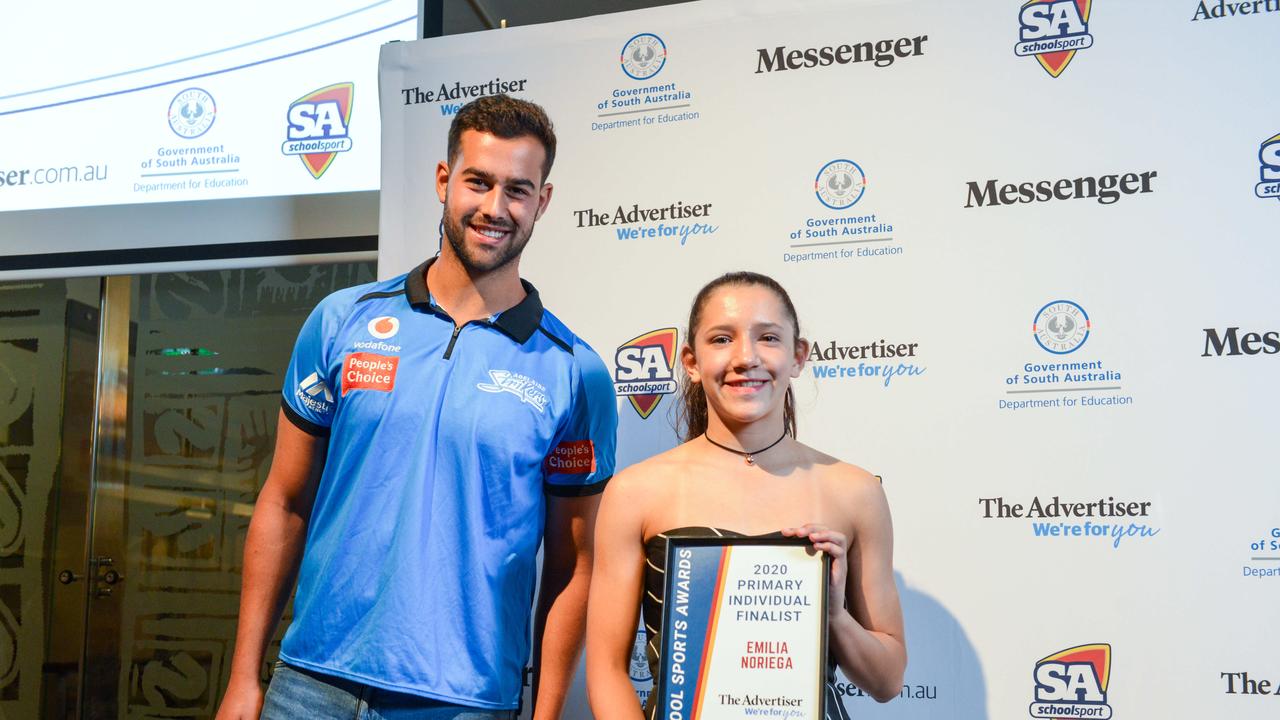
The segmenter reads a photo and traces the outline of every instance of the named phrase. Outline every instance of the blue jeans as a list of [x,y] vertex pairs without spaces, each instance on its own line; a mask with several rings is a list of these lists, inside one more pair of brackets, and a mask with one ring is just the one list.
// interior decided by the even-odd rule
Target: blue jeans
[[515,720],[515,711],[477,709],[450,704],[414,695],[385,690],[336,677],[278,664],[268,688],[260,720],[439,720]]

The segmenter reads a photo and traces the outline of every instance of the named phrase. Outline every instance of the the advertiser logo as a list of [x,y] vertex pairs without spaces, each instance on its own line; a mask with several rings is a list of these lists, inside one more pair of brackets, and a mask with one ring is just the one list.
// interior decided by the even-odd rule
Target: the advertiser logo
[[1069,354],[1080,348],[1088,338],[1091,327],[1088,315],[1080,305],[1068,300],[1059,300],[1048,303],[1037,312],[1032,328],[1033,335],[1040,347],[1048,352],[1056,354]]
[[1243,566],[1243,576],[1255,578],[1280,578],[1280,526],[1274,526],[1259,534],[1259,539],[1250,541],[1249,546],[1250,551],[1249,562]]
[[859,65],[866,62],[879,69],[893,65],[897,60],[921,56],[923,52],[923,43],[929,39],[926,34],[873,41],[865,41],[847,44],[802,48],[788,48],[784,45],[756,49],[756,68],[754,74],[771,73],[776,71],[797,70],[836,65]]
[[1225,681],[1224,686],[1224,694],[1233,695],[1237,694],[1258,696],[1263,695],[1280,696],[1280,680],[1276,681],[1268,679],[1259,679],[1258,673],[1251,677],[1249,672],[1241,671],[1236,672],[1220,672],[1220,678]]
[[1148,523],[1136,521],[1149,518],[1153,502],[1148,500],[1117,499],[1113,496],[1084,501],[1055,495],[1048,499],[1037,496],[1020,502],[1000,496],[978,498],[980,518],[987,520],[1005,520],[1026,523],[1032,536],[1052,541],[1110,544],[1113,549],[1118,549],[1128,538],[1145,539],[1156,537],[1162,529]]
[[678,331],[674,328],[665,328],[646,333],[622,344],[617,350],[615,356],[615,384],[617,395],[627,396],[632,406],[642,419],[649,417],[665,395],[673,394],[678,389],[674,371],[678,338]]
[[1034,698],[1029,709],[1032,718],[1060,720],[1083,718],[1106,720],[1112,717],[1112,709],[1107,700],[1111,662],[1111,648],[1109,644],[1102,643],[1078,646],[1061,651],[1038,661],[1034,669]]
[[1015,47],[1015,55],[1022,57],[1034,55],[1040,64],[1051,77],[1057,78],[1072,60],[1076,52],[1091,47],[1094,41],[1088,25],[1092,0],[1029,0],[1019,10],[1019,41]]
[[327,170],[338,153],[350,151],[353,143],[349,133],[353,103],[354,83],[349,82],[332,85],[312,91],[291,103],[287,111],[287,139],[282,145],[282,154],[300,156],[303,164],[314,178],[319,179]]
[[[673,79],[669,71],[660,83],[637,85],[631,82],[623,86],[612,88],[605,98],[595,103],[595,120],[591,122],[591,131],[596,132],[665,125],[699,119],[700,113],[693,109],[694,91],[681,86],[679,78]],[[630,81],[651,83],[667,65],[668,48],[663,39],[653,33],[643,32],[630,37],[623,45],[617,60],[620,64],[622,74]]]
[[1152,181],[1158,175],[1158,171],[1148,171],[1057,179],[1002,184],[996,178],[985,181],[968,181],[965,208],[1035,203],[1079,199],[1095,199],[1100,204],[1107,205],[1114,204],[1124,195],[1152,193]]
[[1062,359],[1049,361],[1040,359],[1023,362],[1019,370],[1005,377],[1005,397],[998,401],[998,409],[1015,410],[1033,408],[1096,408],[1128,405],[1134,402],[1132,396],[1117,394],[1102,394],[1121,390],[1122,373],[1101,359],[1074,355],[1084,347],[1094,330],[1094,324],[1082,304],[1061,298],[1044,304],[1036,311],[1031,324],[1031,334],[1035,347],[1044,353]]
[[501,94],[513,94],[519,92],[524,92],[527,79],[511,80],[503,80],[500,76],[483,83],[443,82],[436,88],[424,90],[419,86],[400,89],[404,106],[431,104],[437,104],[443,116],[454,116],[464,104],[480,97]]
[[651,33],[640,33],[629,39],[623,46],[620,57],[620,64],[623,72],[629,77],[635,80],[647,80],[658,74],[665,65],[667,57],[667,47],[660,37]]
[[380,316],[369,321],[367,326],[368,332],[376,338],[382,340],[390,338],[397,334],[400,326],[400,320],[392,316]]
[[172,100],[168,109],[168,122],[171,129],[178,136],[187,139],[194,139],[206,133],[212,126],[216,118],[217,112],[216,104],[212,95],[203,89],[192,87],[181,91]]
[[573,211],[578,228],[611,228],[618,241],[677,240],[683,247],[691,237],[710,235],[718,232],[719,226],[700,221],[711,218],[713,204],[677,201],[668,205],[642,207],[639,203]]
[[875,341],[863,344],[849,344],[842,341],[815,339],[811,344],[807,361],[816,380],[856,380],[873,383],[887,388],[895,377],[914,377],[925,374],[927,368],[917,364],[918,342],[889,342],[882,338]]
[[1255,188],[1255,193],[1259,198],[1280,200],[1280,133],[1262,143],[1258,153],[1260,164],[1260,181]]
[[549,402],[549,396],[544,385],[525,375],[505,370],[491,370],[487,372],[493,382],[489,383],[477,383],[476,388],[488,393],[508,393],[514,395],[520,399],[522,403],[527,404],[544,413]]
[[372,390],[390,393],[394,387],[399,358],[395,356],[387,356],[370,353],[357,352],[345,355],[341,385],[343,396],[354,390]]
[[1252,356],[1261,354],[1268,355],[1280,354],[1280,331],[1244,332],[1237,325],[1219,330],[1215,328],[1204,328],[1204,343],[1201,357],[1239,356],[1243,355]]
[[334,397],[331,391],[324,381],[320,378],[317,372],[313,372],[303,380],[299,384],[295,392],[296,397],[309,409],[320,414],[326,414],[333,409]]
[[596,471],[596,455],[594,445],[590,439],[580,441],[564,441],[555,446],[544,462],[544,468],[548,473],[571,474],[586,474]]
[[893,243],[893,225],[864,204],[856,213],[849,211],[866,197],[869,180],[860,163],[847,159],[833,159],[819,167],[811,186],[819,206],[833,212],[805,218],[802,226],[789,234],[789,251],[783,253],[783,262],[824,262],[857,258],[869,258],[902,254],[903,246]]
[[1228,2],[1224,0],[1218,0],[1216,4],[1208,0],[1201,0],[1198,4],[1191,20],[1195,21],[1217,19],[1240,16],[1252,16],[1280,11],[1280,0],[1244,0],[1237,2]]

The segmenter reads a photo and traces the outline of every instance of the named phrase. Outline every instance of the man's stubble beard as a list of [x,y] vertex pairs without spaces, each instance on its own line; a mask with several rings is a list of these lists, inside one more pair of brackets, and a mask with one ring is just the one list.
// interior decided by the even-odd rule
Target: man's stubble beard
[[444,217],[444,232],[446,240],[466,272],[472,277],[477,277],[497,271],[518,260],[531,237],[533,228],[532,224],[524,229],[512,222],[506,223],[513,229],[511,241],[489,262],[483,262],[471,254],[465,243],[465,228],[470,224],[475,212],[463,216],[461,224],[454,222],[453,215],[449,210],[448,203],[446,198]]

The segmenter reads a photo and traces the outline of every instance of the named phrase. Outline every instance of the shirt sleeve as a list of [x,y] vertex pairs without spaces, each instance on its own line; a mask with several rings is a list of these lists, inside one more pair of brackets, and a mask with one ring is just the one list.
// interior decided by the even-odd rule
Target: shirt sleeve
[[611,376],[599,356],[580,340],[573,345],[578,376],[569,419],[557,442],[544,460],[544,482],[547,493],[556,496],[584,496],[600,493],[613,474],[615,465],[616,431],[618,422],[616,399]]
[[282,407],[286,416],[295,426],[311,435],[323,437],[328,435],[336,407],[335,379],[330,376],[330,345],[337,326],[328,297],[314,309],[300,330],[285,376],[282,391]]

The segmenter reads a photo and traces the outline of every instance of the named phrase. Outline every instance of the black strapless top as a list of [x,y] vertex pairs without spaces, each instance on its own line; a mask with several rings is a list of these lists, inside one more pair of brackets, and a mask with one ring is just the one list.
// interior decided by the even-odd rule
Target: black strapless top
[[[642,613],[646,635],[646,656],[654,686],[644,709],[645,717],[654,720],[657,700],[663,690],[659,686],[659,649],[662,645],[660,631],[665,589],[665,575],[664,570],[668,537],[745,537],[744,533],[702,526],[673,528],[650,538],[645,544],[646,561]],[[826,686],[825,720],[851,720],[835,689],[833,663],[829,668]],[[751,537],[782,537],[779,532]]]

